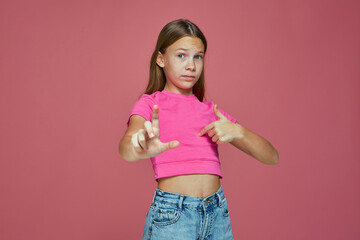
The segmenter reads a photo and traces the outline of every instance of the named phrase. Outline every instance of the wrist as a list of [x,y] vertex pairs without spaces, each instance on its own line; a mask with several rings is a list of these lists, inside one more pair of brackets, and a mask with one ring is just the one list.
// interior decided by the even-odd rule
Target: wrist
[[235,135],[234,139],[236,139],[243,140],[244,138],[245,131],[246,129],[238,123],[236,121],[235,126],[235,131],[234,129]]

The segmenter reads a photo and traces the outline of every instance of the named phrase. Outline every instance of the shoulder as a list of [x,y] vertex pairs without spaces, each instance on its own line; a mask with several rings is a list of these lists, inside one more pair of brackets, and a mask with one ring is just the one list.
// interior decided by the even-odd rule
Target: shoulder
[[151,94],[145,94],[145,93],[140,97],[138,101],[141,101],[149,103],[155,104],[159,101],[156,100],[159,98],[159,91],[155,92]]
[[218,106],[220,105],[213,101],[204,101],[204,105],[205,103],[208,107],[210,109],[213,111],[214,111],[214,105],[217,104],[217,109],[226,117],[231,121],[234,122],[238,121],[236,119],[236,118],[231,115],[226,111],[224,110],[223,106]]
[[154,104],[165,104],[169,102],[170,101],[174,101],[179,99],[173,97],[166,94],[161,91],[157,91],[151,94],[143,94],[139,100],[146,101],[149,103]]
[[145,120],[151,121],[152,115],[153,106],[156,105],[158,105],[158,102],[156,97],[158,93],[156,92],[152,94],[142,94],[138,100],[134,104],[132,109],[128,120],[127,123],[129,126],[129,121],[131,116],[134,115],[139,115],[145,118]]
[[211,100],[205,100],[201,102],[200,103],[209,107],[213,107],[215,104],[215,102]]

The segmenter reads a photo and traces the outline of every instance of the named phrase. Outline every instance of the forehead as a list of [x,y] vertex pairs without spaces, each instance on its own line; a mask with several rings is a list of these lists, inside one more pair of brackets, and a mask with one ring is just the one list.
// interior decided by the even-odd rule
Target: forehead
[[204,46],[201,39],[197,37],[195,37],[186,36],[179,39],[167,48],[171,51],[174,51],[179,48],[188,49],[188,50],[197,51],[204,51]]

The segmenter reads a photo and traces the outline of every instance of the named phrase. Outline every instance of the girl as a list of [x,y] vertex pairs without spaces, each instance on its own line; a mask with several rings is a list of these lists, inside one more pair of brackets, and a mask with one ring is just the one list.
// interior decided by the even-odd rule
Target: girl
[[217,146],[222,143],[229,143],[265,164],[278,164],[278,152],[267,140],[247,129],[238,123],[236,119],[217,107],[212,101],[204,101],[204,59],[207,47],[207,42],[203,34],[197,26],[188,20],[180,19],[171,22],[164,26],[159,35],[156,47],[151,59],[149,83],[145,92],[135,104],[133,108],[127,123],[128,127],[119,145],[119,153],[126,161],[136,161],[140,159],[151,159],[156,179],[158,185],[147,215],[143,232],[143,239],[179,239],[183,240],[198,239],[233,239],[229,213],[226,200],[220,180],[223,176],[221,172]]

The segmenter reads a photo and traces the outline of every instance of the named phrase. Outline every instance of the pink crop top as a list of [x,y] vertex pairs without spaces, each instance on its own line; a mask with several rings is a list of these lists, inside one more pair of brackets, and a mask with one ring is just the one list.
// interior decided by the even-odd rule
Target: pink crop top
[[[205,126],[218,119],[213,110],[214,102],[210,101],[206,101],[200,102],[194,94],[188,96],[163,90],[155,92],[151,95],[143,94],[133,107],[127,123],[128,127],[130,118],[134,114],[142,116],[148,121],[152,121],[152,111],[153,105],[159,105],[159,117],[160,139],[163,142],[168,142],[174,140],[180,141],[180,145],[176,148],[164,152],[150,159],[151,159],[156,181],[160,178],[165,177],[188,174],[214,174],[223,178],[219,159],[218,149],[218,145],[211,140],[207,133],[202,136],[197,135]],[[235,123],[237,120],[219,108],[220,112],[230,120]]]

